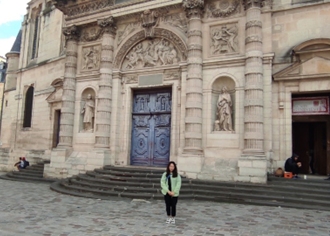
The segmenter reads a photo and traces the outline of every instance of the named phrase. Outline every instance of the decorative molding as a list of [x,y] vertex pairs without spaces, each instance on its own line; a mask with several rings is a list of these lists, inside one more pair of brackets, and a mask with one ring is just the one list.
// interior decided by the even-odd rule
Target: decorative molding
[[217,18],[222,17],[220,18],[228,17],[235,14],[239,12],[240,8],[240,0],[220,0],[220,1],[209,3],[206,6],[206,17],[211,18]]
[[75,25],[71,25],[73,26],[63,27],[62,31],[67,41],[68,40],[73,40],[78,41],[80,36],[80,29]]
[[253,27],[257,27],[262,28],[262,22],[258,20],[251,20],[253,21],[248,21],[246,24],[246,30],[249,28]]
[[257,35],[253,35],[246,37],[245,42],[245,44],[247,44],[253,42],[258,42],[262,43],[262,39],[261,36]]

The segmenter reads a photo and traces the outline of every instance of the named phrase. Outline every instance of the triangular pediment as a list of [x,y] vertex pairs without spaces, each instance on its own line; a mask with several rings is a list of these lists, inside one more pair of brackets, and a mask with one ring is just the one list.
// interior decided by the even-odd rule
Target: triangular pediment
[[302,62],[297,62],[288,67],[281,71],[274,74],[274,77],[273,75],[275,81],[283,80],[302,79],[314,78],[323,77],[329,77],[330,79],[330,60],[322,57],[317,56]]

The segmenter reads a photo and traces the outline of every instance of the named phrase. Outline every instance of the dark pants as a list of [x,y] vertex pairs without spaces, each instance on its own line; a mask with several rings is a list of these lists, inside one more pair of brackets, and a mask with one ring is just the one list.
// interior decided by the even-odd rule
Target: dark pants
[[291,172],[295,175],[298,175],[299,173],[299,169],[298,165],[294,164],[296,165],[288,166],[286,166],[285,169],[286,172]]
[[168,216],[170,216],[175,217],[176,215],[176,206],[178,199],[178,197],[172,197],[168,194],[164,195],[164,198],[166,206],[166,211]]

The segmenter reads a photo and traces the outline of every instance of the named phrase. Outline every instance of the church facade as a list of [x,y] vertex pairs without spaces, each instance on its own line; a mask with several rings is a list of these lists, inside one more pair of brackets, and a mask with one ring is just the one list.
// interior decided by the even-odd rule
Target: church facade
[[133,166],[140,168],[165,167],[169,161],[175,161],[181,173],[190,178],[263,183],[267,182],[267,174],[280,167],[293,152],[298,153],[303,163],[303,172],[308,173],[314,168],[318,174],[330,173],[330,121],[329,117],[330,75],[330,24],[330,1],[278,0],[98,0],[91,1],[71,0],[44,1],[33,0],[29,3],[20,34],[20,48],[7,53],[8,62],[1,130],[1,143],[0,170],[11,170],[18,157],[25,156],[32,161],[49,160],[43,173],[47,177],[64,178],[108,165]]

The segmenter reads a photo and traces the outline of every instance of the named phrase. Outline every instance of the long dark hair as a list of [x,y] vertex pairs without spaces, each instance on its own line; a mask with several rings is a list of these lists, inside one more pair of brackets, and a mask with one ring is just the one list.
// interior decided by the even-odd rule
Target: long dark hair
[[172,163],[174,165],[174,169],[172,173],[172,175],[174,178],[177,177],[178,173],[176,163],[172,161],[170,161],[167,166],[166,171],[167,175],[166,173],[166,176],[169,176],[171,172],[170,173],[169,167]]

